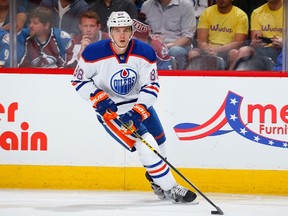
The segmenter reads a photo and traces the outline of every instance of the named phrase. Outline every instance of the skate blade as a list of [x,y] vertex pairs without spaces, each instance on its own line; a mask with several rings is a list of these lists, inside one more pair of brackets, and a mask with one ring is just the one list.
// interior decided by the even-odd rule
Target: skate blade
[[173,204],[188,205],[198,205],[199,203],[199,201],[198,200],[194,200],[191,202],[178,202],[172,199],[168,199],[171,201],[172,201]]

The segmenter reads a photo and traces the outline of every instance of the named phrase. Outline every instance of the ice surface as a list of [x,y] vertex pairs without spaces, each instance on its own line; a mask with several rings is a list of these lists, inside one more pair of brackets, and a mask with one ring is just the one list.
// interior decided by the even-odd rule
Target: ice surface
[[[199,205],[182,204],[174,204],[166,200],[158,200],[156,196],[151,192],[119,191],[78,191],[56,190],[0,190],[0,216],[81,216],[143,216],[204,216],[211,215],[211,211],[216,209],[203,198],[198,195]],[[215,205],[220,207],[226,216],[288,216],[288,197],[282,196],[239,195],[204,193]]]

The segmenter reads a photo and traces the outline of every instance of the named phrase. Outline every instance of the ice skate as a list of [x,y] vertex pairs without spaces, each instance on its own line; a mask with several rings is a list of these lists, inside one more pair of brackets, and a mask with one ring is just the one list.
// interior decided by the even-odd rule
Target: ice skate
[[175,185],[171,190],[167,191],[164,192],[165,195],[170,198],[173,202],[180,203],[190,203],[197,204],[199,203],[195,200],[197,196],[195,193],[179,185]]
[[158,185],[154,183],[152,178],[151,177],[148,173],[147,171],[145,174],[145,176],[150,183],[155,195],[160,199],[162,199],[160,200],[166,199],[166,195],[164,193],[163,189]]

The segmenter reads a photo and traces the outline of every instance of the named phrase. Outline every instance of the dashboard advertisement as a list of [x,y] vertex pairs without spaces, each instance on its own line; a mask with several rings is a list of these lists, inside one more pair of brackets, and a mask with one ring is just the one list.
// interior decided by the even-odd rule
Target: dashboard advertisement
[[[160,95],[155,107],[162,122],[167,137],[166,150],[169,158],[177,167],[190,168],[253,169],[263,169],[284,170],[288,169],[288,106],[286,94],[288,82],[287,78],[271,77],[247,77],[179,76],[160,76]],[[138,159],[137,153],[131,153],[125,150],[108,135],[98,121],[89,101],[82,100],[70,84],[71,75],[39,74],[1,74],[0,97],[0,164],[57,165],[92,166],[141,166]]]

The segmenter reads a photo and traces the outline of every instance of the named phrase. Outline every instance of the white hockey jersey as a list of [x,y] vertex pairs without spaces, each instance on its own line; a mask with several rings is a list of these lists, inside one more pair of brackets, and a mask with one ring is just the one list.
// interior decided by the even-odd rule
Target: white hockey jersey
[[155,52],[152,47],[147,44],[136,39],[131,39],[129,45],[125,54],[117,55],[112,48],[112,41],[109,39],[93,43],[86,47],[79,61],[74,73],[72,83],[76,90],[81,96],[83,98],[87,100],[90,98],[90,94],[94,93],[97,89],[101,89],[108,93],[109,97],[115,102],[118,108],[118,114],[122,114],[130,110],[135,103],[145,104],[148,108],[154,104],[158,96],[159,91],[158,74],[156,63],[157,58]]

